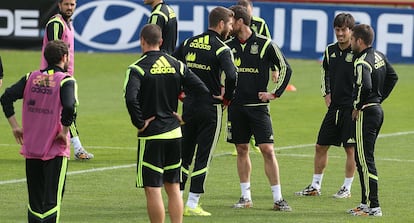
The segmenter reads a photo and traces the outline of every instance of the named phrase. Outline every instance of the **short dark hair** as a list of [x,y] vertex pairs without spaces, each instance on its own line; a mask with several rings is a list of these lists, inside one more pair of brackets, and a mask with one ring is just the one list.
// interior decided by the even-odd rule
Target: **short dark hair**
[[152,46],[158,45],[160,42],[162,38],[162,33],[161,29],[158,25],[154,24],[146,24],[142,29],[140,35],[145,41],[147,43]]
[[230,11],[231,9],[234,13],[234,17],[236,21],[237,20],[241,18],[243,19],[243,23],[248,26],[250,26],[251,18],[251,17],[247,11],[248,10],[244,7],[240,5],[234,5],[230,7]]
[[59,64],[63,56],[69,54],[68,45],[64,42],[61,40],[51,40],[53,41],[49,41],[46,46],[44,52],[44,56],[46,60],[49,65],[54,65]]
[[373,42],[374,38],[374,32],[371,26],[370,26],[366,24],[357,24],[359,25],[355,25],[352,30],[353,32],[352,34],[356,40],[358,39],[362,39],[362,40],[367,46],[371,46]]
[[355,24],[355,20],[353,16],[351,14],[347,13],[339,13],[335,18],[333,23],[333,27],[342,27],[344,26],[350,28],[348,29],[352,29],[353,28]]
[[249,0],[238,0],[237,5],[240,5],[247,8],[249,5],[252,6],[253,6],[252,2]]
[[209,27],[215,27],[221,22],[219,21],[224,21],[226,24],[234,15],[234,13],[230,10],[224,7],[218,6],[219,7],[215,7],[209,14],[209,18],[208,16],[209,22]]

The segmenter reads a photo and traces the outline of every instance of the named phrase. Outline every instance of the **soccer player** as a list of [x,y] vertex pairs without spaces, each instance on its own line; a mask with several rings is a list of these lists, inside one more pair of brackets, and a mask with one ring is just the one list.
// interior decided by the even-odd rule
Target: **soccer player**
[[[56,40],[62,40],[68,45],[69,49],[69,63],[67,72],[73,76],[74,74],[74,32],[72,24],[71,19],[76,7],[76,0],[58,0],[59,13],[51,17],[48,22],[46,26],[45,33],[43,40],[42,53],[43,54],[46,45],[49,41]],[[76,160],[88,160],[94,158],[93,154],[86,151],[83,147],[80,140],[75,117],[75,120],[72,124],[70,130],[71,138],[71,142],[73,146],[74,150],[74,156]],[[48,65],[47,60],[42,56],[40,69],[45,69]]]
[[[67,161],[70,156],[69,127],[74,119],[75,108],[77,104],[76,93],[76,82],[66,71],[69,61],[69,53],[67,45],[62,41],[58,40],[49,42],[45,48],[44,55],[49,65],[46,69],[34,71],[27,74],[4,92],[0,99],[4,113],[12,129],[13,134],[17,142],[22,145],[20,153],[26,158],[26,176],[29,201],[28,210],[28,222],[34,223],[39,222],[59,222],[61,204],[67,169]],[[18,123],[15,116],[14,102],[19,99],[23,99],[22,118],[22,128]]]
[[165,219],[165,213],[161,190],[163,184],[168,196],[168,209],[170,217],[172,223],[181,223],[183,216],[183,201],[180,193],[181,161],[181,130],[177,112],[178,98],[182,87],[188,89],[195,95],[195,99],[209,93],[204,83],[181,62],[159,49],[162,42],[160,26],[152,24],[146,24],[141,31],[140,38],[143,54],[140,59],[128,67],[124,88],[126,105],[133,125],[138,129],[138,153],[136,187],[144,187],[147,201],[147,210],[151,223],[163,223]]
[[374,30],[368,25],[360,24],[353,27],[351,39],[351,46],[356,58],[354,65],[355,84],[353,101],[354,109],[352,113],[352,117],[356,122],[356,152],[355,154],[358,172],[360,177],[361,193],[361,204],[355,208],[348,210],[349,213],[358,216],[382,216],[382,212],[378,198],[378,176],[376,168],[374,155],[375,149],[375,143],[381,128],[384,117],[383,111],[381,104],[391,93],[398,79],[396,72],[383,54],[372,47],[374,36]]
[[177,35],[177,20],[176,15],[172,8],[166,4],[163,0],[144,0],[144,4],[152,6],[152,11],[148,23],[153,24],[160,26],[162,33],[162,37],[163,41],[160,49],[171,55],[176,47]]
[[[189,38],[182,43],[173,54],[177,59],[184,61],[191,70],[205,83],[211,93],[204,98],[197,100],[189,93],[184,89],[186,96],[183,102],[183,118],[186,123],[182,126],[183,136],[183,161],[182,165],[183,173],[183,180],[181,184],[181,191],[184,191],[185,185],[188,178],[191,178],[190,191],[184,212],[184,216],[209,216],[211,214],[200,207],[199,202],[200,197],[205,191],[204,186],[211,158],[218,141],[222,123],[223,104],[224,108],[232,98],[236,83],[237,73],[232,54],[229,47],[226,46],[222,40],[227,39],[232,28],[233,18],[233,12],[227,8],[221,7],[216,7],[209,13],[209,26],[207,31],[199,35]],[[189,168],[193,159],[195,153],[194,167],[190,177],[189,173]],[[224,93],[221,84],[223,71],[225,75]]]
[[333,26],[337,40],[337,42],[327,46],[324,54],[322,66],[321,91],[328,109],[321,125],[315,147],[314,162],[314,171],[312,183],[301,191],[294,193],[299,196],[317,196],[321,195],[321,187],[325,169],[328,163],[328,150],[331,145],[338,146],[343,145],[347,157],[345,165],[345,177],[344,182],[337,193],[332,196],[336,198],[346,198],[351,197],[351,188],[356,167],[354,153],[355,140],[352,132],[354,123],[351,116],[353,107],[352,93],[353,89],[353,56],[350,39],[355,21],[352,15],[348,13],[340,13],[334,18]]
[[1,89],[3,78],[3,66],[1,58],[1,55],[0,58],[0,87]]
[[[265,36],[270,39],[271,39],[271,37],[268,26],[263,18],[256,16],[253,15],[253,3],[249,0],[239,0],[236,5],[240,5],[246,8],[248,13],[251,17],[250,26],[251,29],[258,34]],[[279,73],[276,67],[271,67],[272,73],[272,80],[275,84],[279,75]],[[252,137],[249,142],[252,149],[255,151],[260,153],[260,149],[256,144],[256,142],[253,136]],[[236,150],[231,154],[233,155],[237,155],[237,150]]]
[[[241,197],[237,203],[232,206],[235,208],[249,208],[253,206],[250,188],[251,161],[249,155],[249,139],[253,134],[263,156],[266,175],[270,184],[273,197],[273,209],[277,211],[291,211],[292,209],[282,197],[278,163],[274,151],[274,140],[271,120],[268,105],[269,101],[280,97],[284,91],[290,79],[292,71],[290,66],[277,45],[267,38],[261,35],[258,35],[250,30],[250,16],[244,7],[237,5],[230,8],[234,13],[235,22],[233,24],[233,30],[234,38],[225,42],[234,54],[235,62],[238,67],[238,75],[237,86],[235,92],[235,96],[229,107],[228,114],[228,141],[235,144],[237,151],[237,165],[240,182],[241,193]],[[272,66],[276,66],[280,72],[280,76],[274,90],[268,92],[267,86],[270,78],[269,69]]]

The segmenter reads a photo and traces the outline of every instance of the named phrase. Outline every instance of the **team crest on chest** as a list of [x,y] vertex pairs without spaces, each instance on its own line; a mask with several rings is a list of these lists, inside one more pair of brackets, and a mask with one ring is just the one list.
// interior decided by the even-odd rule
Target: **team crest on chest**
[[348,62],[352,62],[353,58],[353,54],[351,53],[347,53],[346,58],[345,56],[345,61]]
[[250,50],[250,54],[258,54],[259,45],[258,47],[257,43],[253,43],[255,44],[251,45]]

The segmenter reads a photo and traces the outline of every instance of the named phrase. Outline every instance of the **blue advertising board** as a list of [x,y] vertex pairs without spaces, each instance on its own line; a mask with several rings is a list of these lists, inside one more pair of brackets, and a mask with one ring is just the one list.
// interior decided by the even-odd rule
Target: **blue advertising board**
[[[349,12],[354,16],[358,23],[370,24],[376,32],[374,47],[386,54],[390,61],[404,63],[414,63],[414,10],[401,8],[350,6],[342,5],[307,4],[294,4],[275,2],[254,2],[254,14],[265,19],[269,27],[273,39],[280,47],[286,56],[290,58],[316,59],[321,56],[327,44],[334,42],[335,37],[332,25],[336,14],[342,12]],[[138,35],[141,28],[146,23],[151,12],[150,6],[144,5],[142,0],[78,0],[76,13],[73,18],[75,30],[76,50],[96,52],[140,52]],[[187,38],[205,31],[208,26],[208,14],[211,9],[217,6],[231,6],[236,1],[167,1],[169,5],[173,7],[177,15],[179,33],[178,44]]]

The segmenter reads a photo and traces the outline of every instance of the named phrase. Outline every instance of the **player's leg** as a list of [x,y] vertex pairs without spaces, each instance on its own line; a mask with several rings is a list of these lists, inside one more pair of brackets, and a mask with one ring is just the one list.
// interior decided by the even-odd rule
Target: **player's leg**
[[145,189],[146,198],[147,202],[147,211],[151,223],[163,223],[165,220],[165,212],[164,207],[161,190],[161,187],[152,187],[146,186]]
[[[378,197],[378,175],[374,155],[375,147],[375,143],[381,128],[383,121],[383,111],[380,105],[374,105],[364,109],[363,132],[363,139],[364,153],[365,161],[369,179],[368,184],[369,189],[368,198],[368,204],[370,208],[370,215],[382,216],[382,214]],[[379,212],[375,213],[377,209]]]
[[343,185],[341,187],[338,192],[333,195],[334,198],[347,198],[351,197],[351,189],[354,177],[355,170],[356,168],[355,157],[355,153],[354,146],[348,146],[344,148],[346,154],[345,173],[345,177]]
[[351,190],[352,184],[354,177],[354,173],[356,168],[355,157],[355,149],[354,151],[355,143],[355,123],[352,119],[352,108],[346,108],[340,110],[339,117],[338,126],[340,132],[342,144],[344,148],[346,154],[345,171],[345,175],[344,182],[340,189],[332,196],[335,198],[347,198],[351,197]]
[[357,122],[357,128],[356,132],[357,138],[357,151],[358,159],[362,160],[361,165],[361,172],[363,176],[360,178],[363,183],[365,197],[368,197],[367,204],[370,209],[354,213],[354,215],[363,215],[382,216],[382,213],[378,199],[378,176],[374,156],[375,142],[381,128],[383,120],[383,112],[380,105],[374,105],[363,109],[365,110],[360,112]]
[[273,199],[274,204],[273,209],[277,211],[290,211],[292,210],[288,203],[283,199],[282,195],[280,179],[279,168],[277,160],[274,152],[274,148],[273,143],[263,143],[258,145],[261,150],[264,160],[265,172],[269,182],[271,188]]
[[202,209],[199,203],[200,196],[205,192],[204,188],[209,166],[212,156],[214,150],[217,145],[221,128],[222,109],[221,105],[209,105],[200,107],[197,111],[197,125],[196,132],[197,148],[195,156],[193,171],[191,173],[191,180],[190,191],[185,209],[185,215],[202,216],[208,216],[212,214]]
[[26,159],[26,174],[28,194],[29,205],[28,206],[28,222],[42,222],[43,219],[39,218],[39,215],[43,214],[43,198],[42,194],[44,194],[44,186],[43,188],[44,181],[42,165],[43,160],[31,159]]
[[354,147],[352,146],[348,146],[350,147],[345,147],[345,151],[347,156],[345,168],[345,177],[348,178],[352,178],[354,177],[354,173],[356,168],[355,158],[354,154],[355,155]]
[[168,196],[168,210],[170,217],[171,223],[182,223],[183,217],[183,201],[181,196],[180,191],[179,183],[171,183],[165,182],[164,186],[167,194]]
[[319,190],[321,189],[324,171],[326,167],[328,164],[328,152],[329,146],[316,144],[315,146],[314,165],[314,173],[313,180],[311,186]]
[[79,134],[76,123],[76,116],[70,127],[70,139],[74,149],[74,154],[75,160],[87,160],[95,158],[93,154],[86,151],[82,145],[81,140],[80,142]]
[[189,177],[190,170],[189,169],[193,160],[194,154],[196,149],[196,145],[197,131],[196,132],[197,123],[196,121],[190,120],[183,125],[181,129],[182,129],[183,138],[182,139],[182,164],[181,168],[182,172],[182,180],[180,184],[180,189],[183,194],[183,190],[184,191],[187,180]]
[[339,137],[336,124],[337,110],[335,109],[329,109],[325,115],[318,133],[317,141],[315,145],[314,164],[314,169],[312,181],[309,185],[302,190],[294,193],[299,196],[317,196],[321,195],[321,187],[325,169],[328,164],[328,150],[330,145],[339,144]]
[[270,184],[271,185],[278,185],[280,184],[279,173],[279,169],[277,161],[275,157],[273,143],[262,143],[258,145],[261,150],[264,161],[264,170]]
[[237,152],[237,169],[238,173],[241,192],[241,196],[238,202],[233,205],[233,208],[249,208],[253,206],[251,196],[250,185],[251,161],[249,155],[249,139],[251,138],[252,132],[250,127],[248,118],[245,114],[245,108],[242,106],[230,105],[228,110],[227,141],[234,144]]
[[164,145],[165,158],[164,173],[164,184],[165,190],[168,196],[168,210],[170,217],[171,223],[181,223],[183,218],[183,202],[182,197],[180,191],[180,185],[181,167],[179,166],[181,158],[181,152],[180,154],[181,146],[181,139],[172,139],[166,141]]
[[248,143],[244,143],[242,144],[236,144],[237,158],[237,169],[238,173],[241,192],[241,195],[239,201],[233,205],[233,208],[249,208],[253,206],[251,192],[251,187],[250,178],[252,165],[251,167],[251,161],[249,155],[249,147]]
[[[151,222],[164,222],[165,218],[165,213],[161,190],[164,182],[163,175],[164,155],[163,140],[156,139],[152,140],[148,140],[144,138],[138,138],[137,165],[137,169],[136,186],[140,188],[144,188],[147,202],[147,212]],[[144,165],[144,163],[151,164],[149,165]]]
[[[367,212],[369,208],[367,204],[367,197],[365,191],[366,191],[365,186],[364,179],[364,175],[362,171],[362,167],[361,163],[364,162],[360,160],[360,157],[358,149],[357,148],[359,147],[356,147],[355,150],[355,157],[356,167],[360,181],[361,195],[361,200],[359,205],[353,208],[347,210],[347,213],[354,215],[355,214],[362,211],[365,212]],[[355,133],[358,134],[358,132]]]
[[282,195],[278,162],[277,161],[274,150],[273,133],[272,122],[271,122],[269,110],[267,106],[259,106],[254,108],[250,108],[248,113],[250,117],[249,119],[252,120],[252,127],[253,133],[256,139],[262,154],[264,161],[264,167],[265,173],[267,177],[271,188],[273,199],[273,209],[277,211],[290,211],[292,210],[288,203],[283,199]]
[[[236,149],[238,153],[237,162],[237,167],[240,183],[250,183],[251,167],[251,161],[249,155],[249,148],[247,143],[243,144],[236,144]],[[250,197],[245,197],[248,198]]]
[[45,161],[44,170],[43,168],[45,180],[44,186],[45,188],[44,197],[44,209],[45,213],[43,222],[60,222],[60,213],[66,176],[68,161],[68,157],[56,157],[53,159]]

